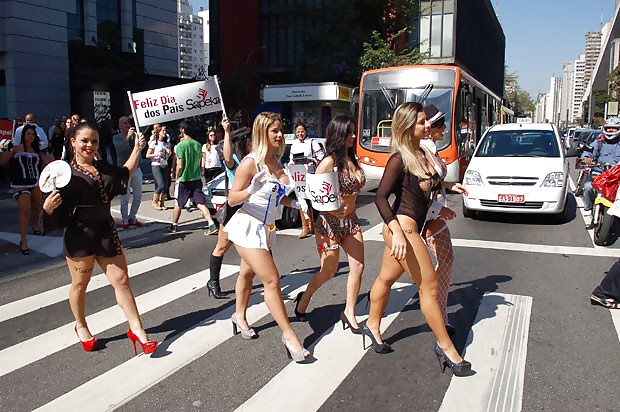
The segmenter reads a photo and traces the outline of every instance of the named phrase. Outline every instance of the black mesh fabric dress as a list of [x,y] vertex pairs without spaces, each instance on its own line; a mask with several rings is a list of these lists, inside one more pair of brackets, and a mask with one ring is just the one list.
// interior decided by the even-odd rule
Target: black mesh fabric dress
[[68,185],[58,190],[62,198],[62,203],[45,221],[45,231],[65,226],[64,239],[64,252],[67,257],[83,257],[93,255],[105,257],[112,257],[122,254],[122,249],[114,221],[110,213],[110,203],[114,196],[127,193],[127,185],[129,178],[129,170],[125,167],[116,167],[102,161],[96,161],[94,165],[99,173],[93,174],[76,164],[71,164],[72,176]]

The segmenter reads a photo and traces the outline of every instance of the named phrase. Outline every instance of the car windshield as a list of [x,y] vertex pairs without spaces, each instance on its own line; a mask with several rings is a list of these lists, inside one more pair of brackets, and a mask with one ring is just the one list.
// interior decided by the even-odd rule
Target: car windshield
[[475,156],[481,157],[560,157],[560,150],[554,132],[547,130],[517,130],[513,131],[508,130],[504,131],[491,131],[487,133],[478,148]]

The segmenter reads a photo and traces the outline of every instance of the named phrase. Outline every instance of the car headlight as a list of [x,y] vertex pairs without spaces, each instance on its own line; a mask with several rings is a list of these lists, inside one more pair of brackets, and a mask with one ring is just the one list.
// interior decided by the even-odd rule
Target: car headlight
[[464,185],[480,186],[484,185],[483,181],[480,175],[477,171],[471,170],[467,170],[464,176]]
[[543,181],[542,185],[540,186],[545,187],[562,187],[564,184],[564,173],[562,172],[552,172],[547,175]]

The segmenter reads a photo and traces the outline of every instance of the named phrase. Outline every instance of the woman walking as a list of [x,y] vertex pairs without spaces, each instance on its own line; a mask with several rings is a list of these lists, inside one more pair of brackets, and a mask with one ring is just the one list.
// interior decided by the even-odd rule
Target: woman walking
[[[431,196],[433,200],[428,211],[425,225],[422,234],[427,244],[435,256],[437,261],[435,267],[438,283],[438,300],[449,336],[455,335],[456,329],[448,322],[447,309],[448,292],[452,276],[452,269],[454,257],[449,229],[446,221],[456,217],[455,212],[436,201],[439,190],[434,190]],[[453,191],[467,194],[466,190],[461,184],[444,182],[447,172],[447,167],[437,152],[436,143],[443,139],[445,128],[445,114],[437,109],[437,107],[432,104],[423,108],[430,127],[430,137],[420,141],[420,147],[425,151],[425,157],[431,164],[442,180],[441,189],[449,188]]]
[[360,328],[355,317],[355,307],[359,293],[364,265],[364,247],[361,229],[356,212],[356,202],[358,194],[365,183],[365,176],[355,157],[354,150],[356,135],[356,126],[352,118],[345,116],[337,116],[329,123],[326,133],[326,156],[317,167],[316,174],[327,173],[337,169],[340,192],[340,209],[330,212],[320,212],[316,218],[315,232],[318,251],[321,261],[321,269],[311,279],[305,291],[300,293],[295,300],[295,313],[299,320],[305,321],[307,308],[313,295],[322,285],[335,276],[339,260],[339,248],[342,247],[348,255],[349,271],[344,311],[339,315],[344,329],[348,326],[354,334],[361,334]]
[[[223,212],[224,218],[220,218],[218,236],[217,242],[211,254],[209,267],[210,271],[210,278],[207,284],[208,294],[217,299],[223,299],[227,296],[221,291],[220,278],[221,268],[224,255],[229,249],[232,243],[228,238],[228,234],[223,229],[235,212],[239,209],[240,205],[234,207],[230,206],[227,200],[223,206]],[[251,146],[251,138],[250,129],[246,127],[246,131],[237,134],[231,140],[231,127],[229,119],[224,117],[222,121],[222,125],[224,130],[223,151],[226,174],[226,186],[227,192],[234,182],[235,172],[242,159],[250,152]]]
[[[433,171],[433,166],[424,157],[424,153],[420,148],[420,140],[426,136],[428,128],[422,106],[418,103],[406,103],[399,106],[394,113],[392,124],[392,154],[387,163],[384,174],[378,188],[375,202],[380,214],[384,221],[383,234],[386,245],[382,260],[381,270],[370,292],[370,308],[368,320],[362,326],[362,334],[370,338],[374,350],[378,353],[386,353],[391,351],[389,344],[383,342],[380,333],[380,322],[388,302],[391,287],[405,270],[412,280],[418,285],[421,309],[437,341],[434,350],[443,372],[447,366],[457,375],[465,375],[471,368],[471,364],[460,356],[448,335],[437,298],[438,282],[431,258],[420,235],[428,210],[429,200],[431,191],[440,184],[439,174]],[[392,193],[395,197],[393,205],[389,205],[388,198]]]
[[303,362],[310,354],[303,346],[290,324],[282,297],[279,273],[270,251],[273,247],[276,239],[275,224],[276,211],[279,204],[295,208],[304,207],[305,203],[296,201],[284,195],[293,188],[293,183],[282,167],[280,160],[285,148],[281,117],[276,113],[264,112],[258,115],[254,121],[252,135],[252,152],[243,159],[236,172],[233,186],[229,194],[228,201],[231,206],[242,205],[227,223],[224,229],[235,246],[241,258],[241,269],[236,285],[236,310],[231,319],[235,330],[238,326],[246,336],[255,336],[246,319],[246,313],[252,290],[252,281],[255,274],[259,276],[264,286],[265,301],[274,319],[283,332],[282,341],[288,355],[296,362]]
[[69,295],[70,306],[76,321],[74,330],[84,350],[89,352],[97,349],[97,341],[90,332],[86,321],[85,308],[86,291],[96,263],[102,268],[114,289],[117,302],[124,312],[129,322],[128,336],[136,353],[136,342],[141,346],[143,353],[148,354],[156,350],[158,342],[149,340],[143,327],[129,283],[127,263],[110,210],[110,203],[113,197],[126,192],[129,179],[138,166],[141,150],[145,144],[143,136],[136,132],[132,152],[123,167],[116,167],[95,158],[99,143],[99,135],[96,129],[87,123],[81,123],[74,128],[70,139],[73,156],[71,163],[72,176],[68,185],[58,190],[54,190],[46,199],[43,206],[44,211],[51,216],[51,224],[65,226],[64,239],[64,250],[71,277],[71,285]]
[[40,150],[39,140],[34,126],[26,123],[21,132],[21,143],[10,150],[0,154],[0,165],[9,161],[9,174],[14,198],[17,202],[19,215],[20,239],[20,252],[25,255],[30,255],[27,236],[29,221],[33,233],[37,235],[43,234],[39,225],[41,199],[42,195],[38,185],[39,176],[43,166],[47,163],[48,159],[44,152]]
[[157,133],[149,142],[146,157],[147,159],[151,159],[151,166],[155,184],[155,186],[152,203],[153,208],[157,210],[166,210],[165,201],[165,193],[166,182],[169,177],[166,172],[168,164],[168,159],[172,153],[171,150],[170,145],[167,140],[167,132],[160,127],[157,127]]

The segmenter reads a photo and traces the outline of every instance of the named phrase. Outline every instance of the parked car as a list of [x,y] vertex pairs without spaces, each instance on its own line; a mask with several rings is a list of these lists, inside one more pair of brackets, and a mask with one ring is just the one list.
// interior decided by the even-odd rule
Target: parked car
[[468,195],[463,195],[463,214],[467,217],[474,217],[477,211],[485,211],[509,213],[538,213],[555,215],[558,221],[567,221],[568,161],[565,157],[561,139],[555,126],[547,123],[533,123],[531,124],[508,124],[491,126],[483,136],[476,148],[465,174],[463,182],[468,191]]
[[[213,212],[224,204],[226,200],[226,190],[225,173],[221,173],[206,184],[203,188],[203,192],[206,198],[206,206]],[[299,227],[301,224],[301,219],[298,210],[280,205],[278,211],[277,219],[279,227],[286,228]],[[290,152],[292,141],[287,141],[285,151],[280,162],[285,166],[290,162]],[[318,141],[324,145],[325,139],[312,139]],[[296,197],[293,192],[291,196]]]

